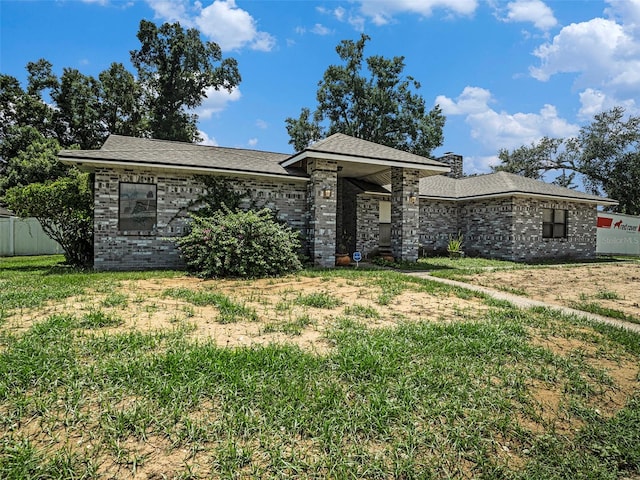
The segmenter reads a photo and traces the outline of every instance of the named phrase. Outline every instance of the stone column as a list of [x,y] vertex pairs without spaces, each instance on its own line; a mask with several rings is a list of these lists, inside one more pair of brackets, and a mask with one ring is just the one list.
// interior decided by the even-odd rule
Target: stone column
[[414,261],[418,260],[419,242],[419,170],[396,167],[392,167],[391,174],[391,187],[392,191],[391,202],[391,246],[393,258],[409,261]]
[[336,240],[337,186],[337,162],[329,160],[315,159],[310,159],[307,164],[307,172],[310,176],[309,189],[309,240],[310,252],[313,259],[314,265],[322,267],[331,267],[335,265]]

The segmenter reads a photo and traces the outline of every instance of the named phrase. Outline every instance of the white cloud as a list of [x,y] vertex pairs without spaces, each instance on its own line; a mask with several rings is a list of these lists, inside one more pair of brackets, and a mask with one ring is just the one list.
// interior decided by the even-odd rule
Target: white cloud
[[365,18],[359,14],[355,13],[351,10],[347,11],[344,7],[340,6],[334,9],[328,9],[324,7],[317,7],[315,10],[324,15],[329,15],[334,17],[338,21],[343,23],[345,22],[351,25],[355,30],[360,31],[364,31]]
[[267,122],[261,119],[257,119],[259,120],[256,120],[256,126],[261,129],[267,129],[269,125],[268,124]]
[[516,0],[516,1],[508,3],[506,16],[503,20],[509,22],[530,22],[534,24],[536,28],[545,31],[557,25],[557,21],[551,9],[545,3],[540,0]]
[[147,0],[147,2],[154,11],[155,17],[167,22],[180,22],[183,27],[193,27],[194,23],[191,19],[188,10],[190,10],[189,4],[187,0]]
[[491,167],[498,165],[500,161],[497,155],[493,155],[489,156],[468,156],[464,157],[464,170],[465,174],[469,175],[486,173],[491,171]]
[[636,31],[640,30],[640,0],[605,0],[610,4],[609,8],[605,9],[605,13],[611,18],[614,19],[623,25],[626,30],[632,31]]
[[206,132],[199,130],[198,131],[199,136],[203,139],[201,142],[197,143],[201,145],[214,146],[218,146],[218,144],[215,138],[213,137],[209,137],[209,136]]
[[235,87],[229,93],[226,89],[216,90],[210,86],[206,91],[207,98],[205,98],[201,106],[194,110],[201,119],[209,119],[215,114],[219,113],[224,110],[229,102],[237,101],[242,97],[239,88]]
[[254,50],[265,51],[271,51],[275,46],[276,40],[271,34],[258,30],[256,20],[246,11],[236,6],[235,0],[215,0],[209,5],[205,7],[198,1],[192,3],[188,0],[146,0],[154,11],[156,17],[169,22],[179,22],[186,27],[197,27],[205,36],[219,44],[223,51],[236,50],[247,47]]
[[582,120],[587,121],[592,120],[595,115],[604,111],[609,110],[616,106],[622,106],[629,115],[638,115],[640,112],[639,105],[637,105],[635,99],[631,98],[623,100],[610,96],[599,90],[591,88],[588,88],[579,94],[581,107],[577,116]]
[[250,147],[255,147],[258,143],[258,139],[256,138],[252,138],[247,141],[249,142],[247,142]]
[[503,111],[499,112],[489,106],[493,101],[492,95],[488,90],[477,87],[466,87],[456,100],[440,95],[435,102],[440,105],[445,115],[465,115],[465,122],[471,127],[471,136],[487,148],[497,150],[501,148],[513,148],[536,141],[544,136],[557,137],[566,137],[575,135],[578,131],[579,127],[568,122],[558,116],[556,108],[547,104],[537,113],[508,113]]
[[311,32],[317,35],[324,36],[328,35],[332,33],[330,29],[319,23],[316,23],[312,29],[311,28]]
[[571,24],[565,27],[550,41],[539,46],[533,53],[540,61],[540,65],[530,67],[530,75],[541,81],[547,81],[556,74],[574,74],[576,78],[574,87],[581,90],[580,99],[582,106],[578,116],[582,119],[588,119],[600,111],[609,109],[616,105],[621,105],[633,112],[639,110],[635,99],[640,98],[640,0],[608,0],[610,5],[604,12],[609,18],[594,18],[588,21]]
[[223,50],[236,50],[248,46],[254,50],[269,51],[275,46],[275,39],[268,33],[258,31],[256,22],[248,12],[237,7],[234,0],[216,0],[210,5],[202,9],[199,16],[195,19],[195,23],[204,34],[219,44]]
[[542,81],[546,81],[553,75],[559,73],[580,73],[583,79],[591,82],[608,83],[631,69],[640,67],[639,57],[634,59],[632,54],[638,55],[640,46],[623,30],[622,26],[611,20],[600,18],[595,18],[586,22],[574,23],[563,28],[559,34],[554,37],[552,43],[547,42],[539,47],[532,53],[541,60],[541,67],[532,67],[530,71],[533,77]]
[[488,105],[492,100],[490,91],[479,87],[466,86],[456,101],[444,96],[438,96],[435,102],[441,106],[444,115],[455,115],[479,113],[486,111],[489,108]]
[[446,10],[453,14],[462,15],[470,15],[474,13],[478,5],[477,0],[360,0],[361,6],[361,12],[367,17],[371,18],[372,22],[377,25],[383,25],[389,23],[395,14],[405,13],[416,14],[427,17],[432,15],[434,9],[439,9]]

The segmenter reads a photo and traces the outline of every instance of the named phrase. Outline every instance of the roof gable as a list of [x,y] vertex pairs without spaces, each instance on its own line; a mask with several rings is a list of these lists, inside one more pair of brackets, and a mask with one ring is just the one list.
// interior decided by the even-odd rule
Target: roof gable
[[305,151],[315,152],[330,153],[355,157],[385,160],[393,160],[401,162],[447,167],[446,164],[428,158],[404,151],[340,133],[336,133],[308,147]]

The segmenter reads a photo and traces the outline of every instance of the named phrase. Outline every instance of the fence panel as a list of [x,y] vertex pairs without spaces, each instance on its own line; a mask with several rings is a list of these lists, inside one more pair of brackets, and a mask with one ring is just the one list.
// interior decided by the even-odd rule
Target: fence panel
[[59,244],[47,236],[44,232],[39,222],[34,218],[21,219],[13,217],[0,218],[0,256],[38,255],[57,254],[63,253],[62,249]]

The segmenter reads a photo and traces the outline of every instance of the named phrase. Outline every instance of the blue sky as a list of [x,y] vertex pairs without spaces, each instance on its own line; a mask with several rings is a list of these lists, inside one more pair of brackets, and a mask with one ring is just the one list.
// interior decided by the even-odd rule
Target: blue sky
[[0,71],[26,82],[26,63],[44,57],[54,65],[54,72],[60,76],[64,67],[78,68],[84,74],[96,76],[113,62],[122,62],[131,71],[129,51],[140,47],[136,36],[141,18],[160,23],[178,21],[185,27],[198,27],[205,39],[219,42],[225,55],[237,58],[243,81],[233,93],[213,92],[200,109],[200,129],[209,144],[291,153],[284,118],[297,116],[304,105],[314,109],[317,84],[328,65],[340,62],[334,48],[343,39],[357,40],[362,31],[371,37],[365,55],[405,56],[406,71],[423,85],[419,91],[429,105],[438,103],[447,117],[444,146],[434,151],[434,157],[450,150],[465,156],[465,174],[486,172],[495,161],[499,148],[514,148],[546,136],[571,137],[598,112],[622,104],[630,114],[640,115],[640,0],[516,0],[508,1],[486,0],[269,0],[134,0],[0,0]]

